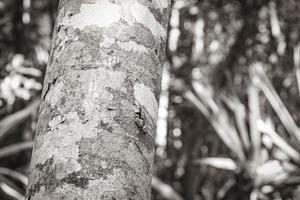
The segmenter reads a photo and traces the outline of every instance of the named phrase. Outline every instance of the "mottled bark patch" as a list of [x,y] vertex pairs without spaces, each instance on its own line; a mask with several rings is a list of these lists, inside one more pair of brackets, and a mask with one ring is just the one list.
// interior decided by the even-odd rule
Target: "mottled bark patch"
[[77,187],[81,188],[86,189],[88,188],[89,178],[83,177],[80,175],[80,172],[74,172],[70,174],[69,174],[61,180],[61,182],[68,183],[68,184],[72,184],[76,187]]
[[[167,27],[168,23],[168,18],[169,14],[170,8],[162,8],[161,5],[157,5],[159,4],[157,2],[156,4],[152,2],[154,1],[144,0],[138,0],[138,2],[147,7],[149,7],[148,8],[155,18],[156,20],[157,21],[161,23],[163,27]],[[168,0],[163,0],[166,1]],[[160,1],[159,3],[160,4]]]
[[42,164],[37,164],[35,167],[35,175],[30,177],[31,178],[30,180],[31,184],[27,189],[27,195],[30,196],[40,191],[41,187],[47,187],[47,188],[52,185],[55,180],[55,172],[52,167],[53,163],[54,163],[53,158],[50,158]]
[[64,8],[65,10],[70,11],[68,12],[73,14],[68,17],[70,17],[79,13],[80,13],[80,8],[82,4],[95,4],[97,0],[60,0],[59,3],[59,5],[58,9]]
[[[145,116],[148,117],[151,119],[155,119],[157,115],[158,109],[158,104],[155,97],[154,92],[148,87],[143,84],[137,83],[134,86],[134,97],[137,102],[146,109],[151,116]],[[145,115],[147,115],[146,113]]]
[[112,133],[113,129],[113,127],[108,123],[103,122],[103,120],[101,120],[98,128],[103,129],[111,133]]
[[131,25],[121,20],[120,22],[116,23],[114,23],[104,30],[104,34],[112,38],[114,38],[122,42],[126,42],[133,41],[146,47],[147,48],[153,48],[155,44],[154,36],[152,34],[149,28],[145,27],[143,24],[136,22]]

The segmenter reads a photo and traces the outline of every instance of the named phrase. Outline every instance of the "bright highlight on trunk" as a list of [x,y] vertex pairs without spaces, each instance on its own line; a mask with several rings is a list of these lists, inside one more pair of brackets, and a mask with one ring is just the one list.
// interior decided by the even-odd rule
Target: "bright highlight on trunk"
[[32,200],[72,200],[76,199],[89,200],[95,199],[100,200],[150,200],[151,194],[151,183],[154,149],[154,139],[162,70],[162,64],[164,60],[170,4],[170,0],[156,0],[150,1],[136,0],[61,0],[52,42],[52,50],[46,73],[38,124],[31,164],[31,173],[26,198]]

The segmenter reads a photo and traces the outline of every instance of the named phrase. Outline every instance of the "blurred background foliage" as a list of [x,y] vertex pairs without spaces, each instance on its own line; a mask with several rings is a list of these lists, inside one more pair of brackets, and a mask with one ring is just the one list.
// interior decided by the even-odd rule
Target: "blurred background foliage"
[[[173,0],[169,29],[168,56],[164,69],[156,138],[156,153],[153,183],[153,200],[300,200],[300,132],[299,128],[300,118],[300,45],[299,40],[300,24],[300,2],[293,0]],[[0,200],[23,199],[27,182],[28,168],[36,123],[40,94],[49,53],[52,30],[56,17],[57,0],[0,0],[0,195]]]

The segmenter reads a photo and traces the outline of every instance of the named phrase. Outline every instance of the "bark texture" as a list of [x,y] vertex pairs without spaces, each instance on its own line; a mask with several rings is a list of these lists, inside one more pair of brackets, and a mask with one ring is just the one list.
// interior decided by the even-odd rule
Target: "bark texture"
[[165,47],[170,1],[165,0],[61,0],[52,41],[52,50],[45,79],[40,109],[38,126],[31,164],[31,173],[26,198],[32,200],[72,200],[76,199],[89,200],[95,199],[100,200],[149,200],[151,195],[151,181],[154,150],[154,136],[158,105],[157,101],[159,95],[163,60]]

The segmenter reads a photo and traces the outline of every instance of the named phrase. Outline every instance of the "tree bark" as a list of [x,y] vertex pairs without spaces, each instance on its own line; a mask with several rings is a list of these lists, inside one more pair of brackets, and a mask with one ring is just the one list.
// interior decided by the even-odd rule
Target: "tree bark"
[[29,182],[26,199],[35,200],[56,200],[60,199],[69,200],[79,199],[88,200],[96,199],[115,200],[149,200],[151,196],[151,183],[154,149],[154,136],[163,61],[165,56],[165,49],[168,18],[170,7],[170,0],[156,0],[150,1],[136,0],[61,0],[53,36],[51,56],[48,65],[44,83],[37,130],[31,164]]

